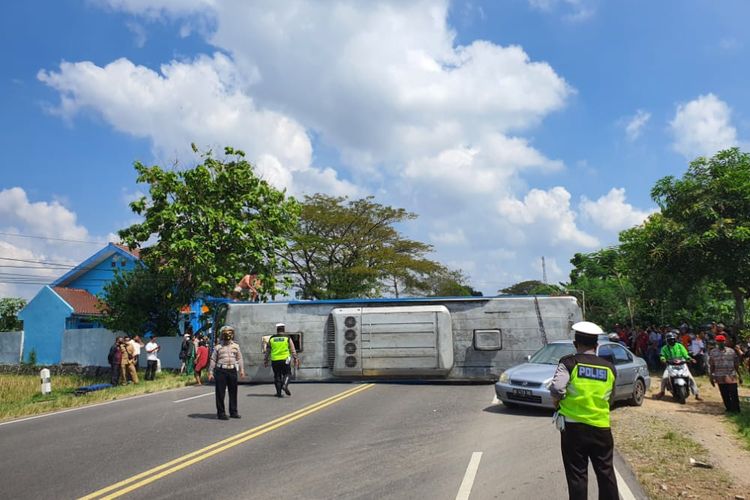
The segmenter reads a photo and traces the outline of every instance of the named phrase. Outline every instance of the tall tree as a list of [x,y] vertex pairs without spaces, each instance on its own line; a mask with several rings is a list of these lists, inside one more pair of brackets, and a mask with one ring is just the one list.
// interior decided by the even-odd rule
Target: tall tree
[[563,293],[563,290],[557,285],[546,284],[538,280],[529,280],[520,282],[498,291],[500,293],[514,295],[559,295]]
[[26,300],[21,298],[14,298],[8,297],[0,299],[0,332],[17,331],[23,329],[23,322],[17,318],[17,314],[26,304]]
[[190,292],[174,285],[180,280],[162,271],[157,272],[139,263],[132,271],[118,272],[111,281],[106,284],[102,296],[103,302],[100,307],[105,314],[102,319],[105,326],[111,330],[125,332],[131,335],[142,334],[146,331],[151,331],[158,336],[171,336],[177,334],[180,308],[191,301]]
[[469,283],[468,277],[460,270],[454,270],[441,266],[436,271],[432,272],[418,282],[411,285],[405,292],[411,295],[434,297],[478,296],[483,296],[482,292],[474,289]]
[[253,271],[261,281],[259,296],[264,299],[280,291],[278,277],[284,269],[278,255],[286,246],[285,235],[295,226],[299,211],[297,202],[256,175],[253,167],[245,158],[245,153],[227,146],[224,159],[214,158],[211,151],[200,154],[201,163],[192,168],[181,170],[165,169],[159,166],[148,167],[136,161],[137,182],[149,184],[149,194],[130,204],[132,210],[145,220],[118,232],[120,236],[129,247],[140,247],[155,236],[155,244],[142,249],[141,256],[146,265],[178,280],[176,287],[193,297],[201,293],[225,296],[243,276]]
[[707,281],[717,281],[723,283],[733,296],[735,304],[735,324],[740,328],[744,327],[745,301],[750,291],[750,155],[734,147],[720,152],[710,158],[701,157],[692,162],[681,180],[671,176],[660,179],[652,190],[652,197],[661,209],[661,214],[653,216],[642,226],[622,233],[621,240],[629,253],[637,256],[641,245],[640,253],[648,258],[643,266],[656,275],[682,283],[685,289],[702,285]]
[[587,254],[577,252],[571,260],[573,267],[570,276],[569,290],[583,290],[585,294],[587,319],[608,326],[627,321],[633,324],[636,318],[637,298],[636,290],[628,278],[628,273],[619,248],[611,247]]
[[301,298],[310,299],[344,298],[377,296],[387,290],[397,296],[406,288],[411,288],[440,268],[439,264],[424,256],[432,250],[430,245],[403,237],[394,225],[417,217],[405,210],[376,203],[372,197],[355,200],[321,194],[306,197],[302,205],[299,224],[295,230],[289,233],[290,244],[287,250],[278,253],[288,261]]

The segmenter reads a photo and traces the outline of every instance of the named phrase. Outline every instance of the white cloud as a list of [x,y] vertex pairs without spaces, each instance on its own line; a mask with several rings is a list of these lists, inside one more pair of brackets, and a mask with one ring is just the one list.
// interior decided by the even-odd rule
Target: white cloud
[[461,245],[467,242],[463,229],[458,228],[453,230],[447,230],[443,232],[437,233],[430,233],[430,239],[435,243],[445,245]]
[[[311,175],[312,146],[304,128],[294,120],[280,113],[258,108],[254,100],[240,90],[243,80],[230,59],[218,53],[211,57],[201,56],[190,62],[173,61],[163,65],[159,73],[143,66],[137,66],[127,59],[119,59],[101,68],[91,62],[61,63],[59,71],[40,71],[37,78],[60,92],[60,104],[51,110],[68,120],[87,110],[97,113],[118,130],[131,135],[150,139],[154,143],[155,154],[164,160],[175,158],[193,158],[188,148],[191,141],[204,148],[220,148],[227,145],[242,148],[256,161],[259,173],[278,187],[298,191],[304,186],[295,186],[293,179],[295,173]],[[332,190],[342,190],[341,182],[329,175],[321,177],[330,181]]]
[[654,209],[647,211],[637,209],[625,201],[625,188],[612,188],[606,195],[599,197],[596,201],[592,201],[584,196],[581,201],[580,208],[582,215],[592,221],[598,226],[608,231],[617,232],[640,224],[650,215],[657,211]]
[[[155,154],[171,160],[193,141],[200,146],[234,145],[245,150],[266,179],[295,193],[321,192],[354,196],[377,192],[378,201],[407,208],[420,214],[419,222],[409,226],[409,237],[436,242],[437,258],[446,263],[471,263],[472,272],[486,280],[510,276],[506,269],[525,269],[525,251],[551,256],[558,251],[561,262],[572,246],[589,246],[596,240],[578,229],[568,199],[557,199],[558,191],[542,192],[556,201],[557,215],[535,213],[533,225],[511,224],[496,208],[499,200],[516,200],[527,191],[524,175],[562,170],[563,163],[540,152],[525,134],[552,112],[562,109],[574,90],[546,61],[532,61],[523,48],[476,40],[460,45],[448,20],[448,1],[419,0],[309,2],[300,0],[261,3],[214,0],[101,0],[102,5],[150,19],[161,18],[178,19],[183,37],[197,32],[220,53],[164,63],[158,71],[124,59],[100,67],[90,62],[63,63],[58,70],[40,72],[39,78],[59,92],[61,100],[55,111],[68,120],[88,111],[124,133],[151,140]],[[315,164],[310,137],[340,155],[338,170]],[[584,16],[593,3],[564,2],[564,14]],[[534,189],[520,203],[535,201]],[[458,228],[467,242],[461,245]]]
[[640,137],[643,128],[648,122],[651,116],[649,112],[639,109],[633,117],[628,122],[625,126],[625,130],[628,140],[634,141]]
[[566,243],[582,247],[596,247],[600,242],[594,237],[587,234],[578,228],[575,221],[576,215],[570,206],[571,194],[564,188],[559,186],[546,191],[538,189],[532,189],[525,196],[523,200],[508,198],[499,201],[497,205],[498,211],[510,223],[527,235],[533,234],[546,239],[552,243]]
[[[34,296],[41,286],[64,274],[69,268],[63,267],[76,265],[106,245],[108,238],[92,236],[78,221],[77,214],[57,201],[30,201],[25,190],[19,187],[0,190],[0,239],[0,296],[18,296],[28,299]],[[63,264],[63,266],[49,265],[48,262]]]
[[563,19],[572,22],[583,22],[593,17],[596,12],[597,0],[528,0],[530,6],[535,9],[548,13],[560,11],[564,12]]
[[134,39],[134,44],[139,48],[143,48],[146,43],[148,38],[147,34],[146,29],[143,25],[137,22],[131,21],[126,22],[126,27],[130,30],[133,35]]
[[675,116],[670,123],[671,130],[674,136],[673,149],[690,160],[698,156],[710,156],[723,149],[737,145],[737,132],[731,121],[731,108],[723,101],[713,94],[709,93],[701,96],[685,104],[678,105]]

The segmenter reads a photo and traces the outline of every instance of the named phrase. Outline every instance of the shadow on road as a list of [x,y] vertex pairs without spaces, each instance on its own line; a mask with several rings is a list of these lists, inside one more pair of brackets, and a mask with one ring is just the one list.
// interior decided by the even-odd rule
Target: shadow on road
[[196,419],[198,418],[215,420],[218,418],[217,417],[216,413],[195,413],[193,414],[189,414],[188,417],[191,418]]
[[501,414],[535,417],[551,417],[552,411],[547,409],[532,407],[524,407],[510,408],[502,404],[493,404],[483,409],[483,411],[490,413]]
[[276,397],[275,394],[271,393],[267,393],[269,394],[248,394],[245,396],[250,397]]

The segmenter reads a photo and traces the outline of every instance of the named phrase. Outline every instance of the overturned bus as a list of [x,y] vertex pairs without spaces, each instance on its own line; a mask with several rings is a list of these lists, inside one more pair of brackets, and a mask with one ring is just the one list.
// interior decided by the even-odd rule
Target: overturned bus
[[582,319],[576,298],[565,296],[499,296],[485,297],[321,300],[262,303],[242,302],[223,302],[216,308],[215,331],[225,324],[235,326],[237,342],[241,345],[248,380],[261,382],[274,380],[271,369],[263,367],[265,339],[275,332],[275,324],[281,322],[294,342],[302,364],[294,375],[297,380],[323,381],[330,380],[384,379],[494,381],[503,370],[521,362],[549,341],[572,338],[571,325]]

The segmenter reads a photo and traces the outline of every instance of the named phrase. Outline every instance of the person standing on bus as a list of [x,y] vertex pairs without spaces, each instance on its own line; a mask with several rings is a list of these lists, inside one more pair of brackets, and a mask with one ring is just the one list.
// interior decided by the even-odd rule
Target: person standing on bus
[[276,333],[269,338],[268,345],[265,354],[264,366],[267,367],[270,359],[274,375],[274,383],[276,390],[276,397],[282,398],[282,389],[288,396],[292,396],[288,386],[291,372],[291,362],[293,361],[298,368],[299,366],[299,361],[293,341],[285,332],[285,327],[284,323],[276,323]]
[[[211,356],[208,378],[209,382],[216,379],[215,387],[217,416],[218,420],[226,420],[230,418],[241,418],[238,412],[237,403],[238,379],[238,369],[240,378],[245,376],[242,354],[239,345],[233,341],[235,331],[233,327],[228,325],[222,327],[219,332],[221,341],[215,348]],[[226,414],[224,400],[227,388],[229,393],[229,418]]]

